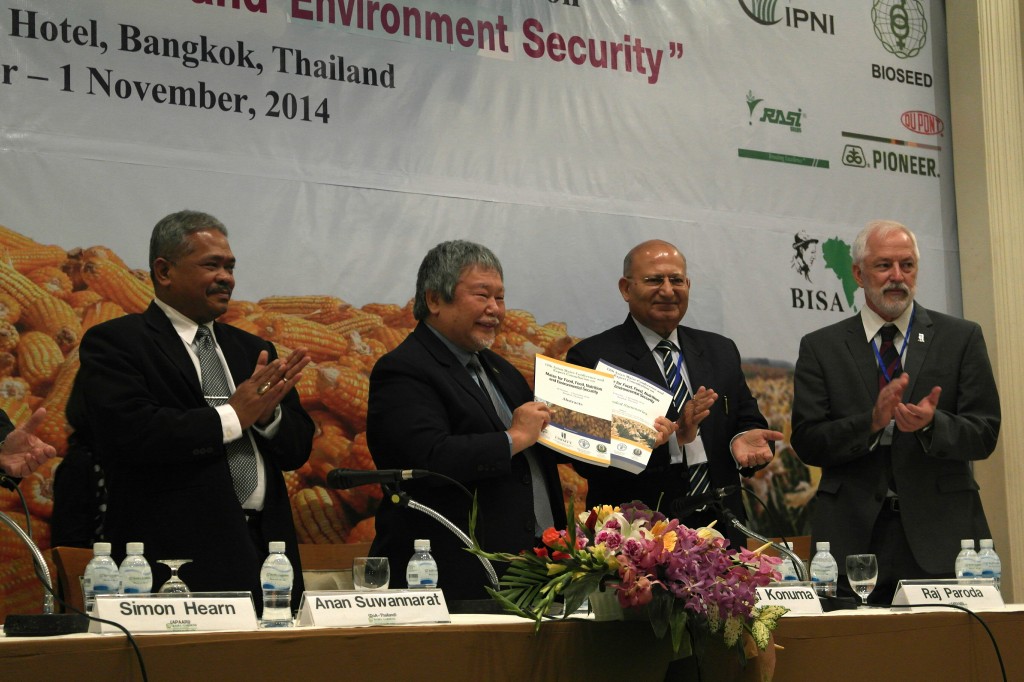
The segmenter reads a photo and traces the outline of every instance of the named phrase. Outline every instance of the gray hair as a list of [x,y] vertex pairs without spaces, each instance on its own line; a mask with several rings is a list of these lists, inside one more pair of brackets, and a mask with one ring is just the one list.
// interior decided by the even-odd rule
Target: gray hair
[[901,223],[890,220],[875,220],[868,223],[855,238],[852,248],[851,256],[854,264],[859,265],[869,256],[868,242],[871,237],[877,235],[883,238],[893,232],[901,231],[907,234],[912,241],[915,260],[920,260],[920,256],[916,237],[912,231]]
[[228,237],[227,228],[216,218],[206,213],[189,210],[184,210],[166,216],[155,225],[151,234],[149,256],[150,271],[152,277],[152,265],[157,258],[163,258],[173,262],[188,254],[191,248],[188,237],[197,232],[207,230],[215,230]]
[[415,320],[423,320],[430,316],[426,298],[428,291],[437,293],[446,302],[451,302],[454,298],[455,288],[465,270],[474,266],[495,271],[503,278],[503,273],[501,263],[492,251],[483,245],[464,240],[454,240],[441,243],[431,249],[426,255],[420,265],[417,276],[413,312]]

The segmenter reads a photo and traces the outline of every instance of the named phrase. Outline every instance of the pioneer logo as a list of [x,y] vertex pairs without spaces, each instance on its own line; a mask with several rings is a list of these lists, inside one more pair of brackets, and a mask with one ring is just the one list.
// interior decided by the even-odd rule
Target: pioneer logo
[[941,135],[944,130],[944,122],[937,116],[927,112],[916,110],[904,112],[901,117],[901,121],[904,127],[913,132],[924,135]]

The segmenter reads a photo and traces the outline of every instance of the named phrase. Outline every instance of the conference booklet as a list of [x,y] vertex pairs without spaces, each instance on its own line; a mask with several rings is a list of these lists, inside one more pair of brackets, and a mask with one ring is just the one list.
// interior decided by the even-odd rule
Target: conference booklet
[[550,423],[543,429],[538,442],[580,461],[601,466],[611,466],[638,473],[646,468],[658,434],[654,426],[655,419],[666,414],[671,404],[672,395],[662,387],[644,378],[602,360],[594,370],[537,354],[535,368],[535,400],[546,403],[552,413]]

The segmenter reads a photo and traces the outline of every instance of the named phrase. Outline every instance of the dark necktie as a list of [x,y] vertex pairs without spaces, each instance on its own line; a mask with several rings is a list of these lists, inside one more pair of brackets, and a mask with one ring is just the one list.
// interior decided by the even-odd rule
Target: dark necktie
[[[902,373],[900,355],[894,342],[898,329],[895,325],[887,324],[882,327],[879,332],[881,341],[879,351],[885,371],[879,368],[879,390],[883,389],[890,381]],[[884,458],[887,480],[889,489],[895,492],[897,489],[892,469],[891,450],[891,436],[884,436],[882,442],[881,451]]]
[[[677,365],[673,359],[674,343],[663,339],[656,345],[655,350],[662,359],[662,366],[667,385],[672,395],[672,405],[677,416],[682,414],[683,407],[686,401],[692,397],[689,389],[682,377],[681,364]],[[695,496],[707,493],[710,489],[710,483],[707,462],[701,462],[688,467],[688,475],[690,495]]]
[[[554,521],[543,475],[542,470],[531,448],[527,448],[522,453],[526,458],[531,477],[536,530],[538,538],[544,530],[554,525]],[[505,400],[499,394],[484,369],[478,356],[474,354],[467,363],[467,367],[478,385],[484,390],[500,419],[506,428],[511,426],[512,420],[512,413]]]
[[[230,396],[229,386],[223,365],[216,351],[211,333],[208,327],[200,325],[193,342],[192,347],[199,360],[203,393],[209,405],[213,407],[226,404]],[[256,489],[257,481],[256,454],[248,433],[244,432],[242,437],[225,444],[229,467],[232,477],[235,491],[240,503],[244,503]]]
[[879,347],[879,354],[882,360],[882,364],[885,368],[885,372],[879,371],[879,389],[883,388],[888,382],[897,377],[902,373],[900,355],[894,342],[894,338],[899,329],[894,325],[886,325],[881,328],[880,332],[881,343]]

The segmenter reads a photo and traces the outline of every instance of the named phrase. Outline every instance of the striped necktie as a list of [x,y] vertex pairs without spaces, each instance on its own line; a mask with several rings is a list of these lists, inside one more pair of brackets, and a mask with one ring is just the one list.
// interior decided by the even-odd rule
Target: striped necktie
[[[662,366],[667,385],[672,395],[672,407],[677,415],[681,415],[685,402],[692,397],[689,388],[682,377],[681,362],[677,364],[673,359],[674,343],[663,339],[656,345],[655,350],[662,359]],[[710,489],[710,482],[707,463],[701,462],[688,467],[688,475],[690,495],[695,496],[707,493]]]
[[[199,360],[203,393],[209,406],[215,407],[227,403],[230,391],[223,365],[217,353],[210,329],[204,325],[200,325],[193,341],[192,347]],[[229,466],[236,494],[240,503],[244,503],[251,495],[256,488],[258,479],[256,454],[248,432],[243,432],[242,437],[225,444]]]
[[894,325],[885,325],[880,330],[881,345],[879,347],[879,354],[882,359],[882,364],[885,368],[885,372],[879,372],[879,389],[883,388],[888,382],[899,376],[902,372],[900,355],[895,345],[894,341],[898,328]]

